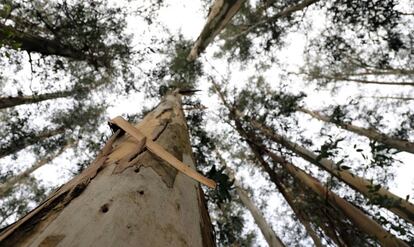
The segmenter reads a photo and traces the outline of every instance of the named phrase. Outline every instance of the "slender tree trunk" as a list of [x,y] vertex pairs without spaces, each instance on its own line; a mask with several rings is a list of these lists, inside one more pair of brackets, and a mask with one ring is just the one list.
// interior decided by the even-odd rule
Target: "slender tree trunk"
[[267,23],[276,21],[277,19],[289,17],[289,16],[298,11],[302,11],[303,10],[307,7],[320,1],[321,0],[303,0],[303,1],[291,6],[287,7],[286,8],[270,17],[265,18],[262,20],[258,22],[253,24],[248,28],[242,32],[230,38],[230,40],[234,40],[242,36],[246,35],[250,32],[259,27]]
[[[297,206],[296,202],[304,197],[303,190],[299,193],[293,195],[291,191],[281,182],[282,180],[280,176],[276,174],[276,172],[271,169],[269,165],[257,151],[258,150],[252,149],[253,153],[264,169],[268,174],[271,180],[276,186],[278,190],[283,196],[288,204],[291,208],[295,215],[304,227],[309,236],[311,237],[316,247],[320,247],[324,246],[322,243],[320,238],[317,233],[313,228],[311,224],[308,216],[306,212]],[[334,225],[334,228],[326,228],[324,221],[317,224],[324,232],[327,236],[339,246],[349,246],[345,242],[342,237],[337,235],[335,229],[340,226]],[[319,218],[319,221],[323,220]],[[322,209],[325,205],[320,208]]]
[[63,45],[59,42],[55,40],[51,40],[19,31],[15,30],[14,28],[0,23],[0,40],[6,41],[10,43],[11,47],[15,48],[19,48],[28,52],[35,52],[39,53],[43,55],[56,55],[65,57],[77,60],[85,60],[86,56],[80,51],[74,49],[65,45]]
[[385,81],[369,80],[354,78],[345,77],[341,76],[336,76],[320,75],[316,75],[318,76],[311,77],[315,79],[325,79],[335,81],[342,81],[359,83],[364,84],[368,84],[387,85],[408,86],[414,86],[414,82],[399,82]]
[[65,132],[65,128],[57,128],[59,129],[50,130],[46,130],[36,134],[24,137],[22,137],[6,146],[1,147],[0,150],[0,159],[4,157],[15,153],[21,150],[34,144],[45,140],[49,138],[57,135],[62,134]]
[[212,5],[206,22],[199,36],[195,42],[187,58],[188,61],[194,61],[205,49],[213,40],[225,27],[236,13],[237,13],[243,4],[244,4],[245,0],[215,0]]
[[0,109],[3,109],[20,105],[25,104],[31,104],[47,100],[61,98],[67,97],[75,94],[77,92],[74,90],[70,90],[66,91],[56,92],[51,93],[47,93],[38,95],[22,96],[8,97],[4,97],[0,98]]
[[225,168],[229,174],[231,179],[235,180],[234,181],[236,192],[240,199],[243,205],[248,209],[252,216],[256,224],[259,228],[269,246],[272,247],[282,247],[286,246],[283,243],[274,231],[271,226],[266,220],[260,210],[257,208],[252,199],[250,199],[246,190],[242,188],[242,187],[235,178],[234,172],[226,163],[219,152],[216,150],[217,155],[220,162]]
[[[242,127],[239,122],[236,121],[236,128],[238,132],[241,136],[245,137],[247,141],[249,146],[256,158],[259,162],[264,170],[269,176],[270,179],[275,185],[292,209],[293,211],[305,228],[307,232],[311,237],[317,247],[323,246],[319,237],[317,233],[313,229],[311,225],[307,219],[306,213],[297,208],[295,205],[293,197],[287,192],[287,188],[283,185],[281,177],[275,172],[263,158],[258,150],[255,146],[251,145],[248,134],[246,132]],[[335,229],[326,228],[322,223],[321,227],[328,237],[329,236],[339,247],[347,246],[341,236],[337,236]],[[300,194],[300,195],[296,194],[294,198],[297,198],[304,195]],[[336,225],[332,227],[337,227]]]
[[362,96],[362,98],[372,98],[388,100],[393,100],[406,101],[410,101],[414,100],[414,97],[403,97],[387,96]]
[[[240,135],[246,139],[249,146],[255,154],[257,156],[261,156],[260,152],[265,153],[271,157],[273,161],[279,163],[288,172],[294,177],[295,177],[315,193],[321,198],[327,200],[332,206],[341,210],[360,230],[377,239],[384,246],[403,246],[408,247],[408,245],[403,241],[397,238],[385,230],[375,221],[370,218],[357,208],[326,188],[317,180],[309,175],[301,169],[297,167],[271,152],[264,147],[259,145],[254,142],[255,139],[250,137],[248,133],[241,127],[240,122],[236,121],[237,129]],[[268,171],[272,171],[268,174],[274,174],[273,170],[267,165],[264,168]]]
[[[414,223],[414,205],[402,198],[394,194],[382,187],[375,191],[372,189],[377,188],[375,184],[346,170],[340,170],[336,164],[336,163],[331,160],[323,158],[319,160],[319,156],[296,143],[292,142],[285,137],[277,134],[270,128],[252,119],[250,122],[252,126],[260,131],[271,140],[281,145],[294,152],[304,159],[312,163],[336,177],[347,184],[354,189],[362,194],[373,202],[377,199],[381,199],[392,200],[392,205],[387,205],[387,209],[411,223]],[[230,118],[241,125],[240,117],[241,119],[244,115],[236,109],[234,109],[230,106],[221,92],[217,84],[213,83],[223,103],[230,112]]]
[[59,156],[66,150],[70,148],[75,144],[73,142],[64,146],[54,154],[51,155],[37,161],[31,166],[19,174],[16,175],[11,178],[4,183],[0,185],[0,198],[4,197],[4,194],[9,190],[15,186],[16,184],[20,183],[27,178],[35,171],[41,167],[47,164]]
[[[122,135],[121,130],[117,130],[107,143],[93,163],[79,175],[67,183],[54,193],[42,204],[20,220],[1,232],[0,239],[1,246],[149,246],[214,246],[211,224],[205,204],[203,192],[198,182],[173,168],[167,162],[153,154],[132,136],[128,134]],[[187,128],[181,106],[180,94],[174,93],[168,96],[136,126],[138,130],[161,146],[179,160],[188,165],[190,169],[195,169]]]
[[364,178],[356,175],[346,170],[341,170],[334,161],[325,158],[319,159],[318,155],[303,147],[296,143],[290,141],[283,136],[276,134],[270,129],[253,120],[252,119],[252,124],[269,138],[299,155],[304,159],[312,163],[341,180],[373,202],[377,204],[376,200],[382,198],[392,201],[391,205],[387,205],[387,209],[411,223],[414,223],[414,205],[402,198],[381,187],[375,192],[376,185]]
[[390,137],[380,132],[373,129],[368,129],[352,125],[352,124],[333,122],[330,117],[321,114],[315,111],[313,111],[303,108],[298,108],[298,111],[308,114],[313,117],[319,120],[335,124],[340,127],[351,132],[367,137],[372,140],[383,143],[390,147],[403,151],[409,152],[414,154],[414,143],[407,141]]
[[267,150],[265,152],[276,162],[280,164],[293,176],[299,179],[303,183],[322,198],[327,200],[331,205],[339,209],[361,230],[369,235],[375,237],[384,246],[408,246],[405,242],[397,238],[383,229],[382,226],[370,218],[357,208],[350,203],[330,191],[317,180],[309,175],[301,169],[288,162],[282,158]]
[[323,247],[322,243],[318,235],[311,225],[307,217],[301,210],[297,208],[294,202],[294,198],[292,194],[289,193],[287,188],[286,188],[282,185],[283,186],[278,186],[278,189],[285,199],[288,204],[291,208],[298,219],[304,227],[308,235],[310,236],[314,243],[316,247]]
[[285,246],[275,233],[270,225],[269,225],[264,217],[260,211],[249,197],[246,191],[238,185],[236,185],[236,191],[238,195],[244,206],[248,209],[262,233],[267,242],[270,247],[283,247]]

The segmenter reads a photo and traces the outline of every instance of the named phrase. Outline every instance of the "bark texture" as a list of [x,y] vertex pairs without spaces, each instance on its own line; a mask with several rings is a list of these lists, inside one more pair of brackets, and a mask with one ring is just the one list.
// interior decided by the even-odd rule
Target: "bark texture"
[[[38,207],[23,218],[4,230],[0,236],[1,246],[152,246],[214,246],[211,225],[200,185],[192,179],[180,173],[165,162],[141,147],[135,138],[118,130],[107,143],[96,159],[86,170],[63,186]],[[179,95],[175,93],[168,96],[136,126],[147,138],[151,138],[182,162],[195,169],[192,153]]]

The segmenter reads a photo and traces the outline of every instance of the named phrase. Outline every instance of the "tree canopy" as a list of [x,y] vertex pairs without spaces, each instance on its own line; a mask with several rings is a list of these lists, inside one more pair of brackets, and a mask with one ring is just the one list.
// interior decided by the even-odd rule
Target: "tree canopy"
[[[178,88],[192,95],[184,98],[183,103],[197,170],[217,182],[217,189],[204,188],[217,246],[265,246],[271,239],[255,220],[261,215],[276,242],[286,246],[414,246],[414,212],[412,168],[410,162],[414,156],[414,33],[414,7],[409,1],[397,0],[373,1],[364,0],[224,1],[185,1],[181,3],[147,0],[143,2],[98,0],[89,1],[1,0],[0,8],[0,124],[2,128],[0,144],[0,225],[4,227],[21,217],[44,199],[48,193],[87,167],[110,134],[107,122],[111,115],[120,113],[131,122],[142,119],[166,93]],[[248,203],[254,204],[260,214],[254,214]]]

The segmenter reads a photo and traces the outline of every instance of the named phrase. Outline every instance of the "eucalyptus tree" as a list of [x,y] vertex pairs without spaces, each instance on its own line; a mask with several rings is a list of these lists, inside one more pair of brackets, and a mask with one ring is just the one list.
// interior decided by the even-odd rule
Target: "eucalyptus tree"
[[302,71],[308,78],[317,80],[322,85],[332,82],[338,83],[342,82],[375,85],[386,85],[409,86],[413,86],[413,58],[412,54],[413,36],[411,32],[405,32],[413,27],[414,23],[410,15],[406,15],[405,12],[412,12],[412,8],[401,1],[390,0],[377,2],[347,0],[349,1],[334,1],[327,3],[326,18],[327,24],[320,34],[311,39],[310,45],[307,49],[307,61]]
[[[99,94],[105,92],[121,91],[131,86],[133,75],[130,66],[141,51],[133,51],[130,45],[131,35],[126,33],[127,24],[126,19],[127,10],[123,7],[118,7],[106,1],[11,1],[5,0],[0,2],[0,47],[0,60],[2,67],[9,68],[0,72],[2,82],[0,95],[1,125],[6,131],[2,132],[1,150],[2,172],[12,172],[14,177],[2,182],[3,191],[13,191],[3,196],[5,201],[13,197],[13,193],[19,193],[17,189],[27,178],[31,178],[32,183],[40,181],[33,178],[32,173],[44,166],[53,162],[60,152],[68,153],[75,152],[79,163],[79,170],[83,169],[84,164],[99,150],[101,144],[99,126],[106,122],[103,117],[107,105]],[[32,199],[28,198],[29,203],[26,211],[34,206]],[[33,164],[22,158],[35,157]],[[79,144],[75,147],[66,147],[74,141]],[[14,166],[8,165],[14,160],[18,163]],[[17,203],[7,204],[18,208]],[[75,165],[70,170],[77,170]],[[6,223],[14,219],[9,218]],[[77,149],[83,149],[82,153]]]
[[[115,132],[103,148],[93,163],[81,173],[49,196],[47,200],[14,224],[3,230],[0,236],[0,241],[4,246],[31,245],[35,246],[53,243],[63,245],[107,245],[120,244],[126,246],[135,246],[138,241],[144,246],[186,245],[193,246],[215,246],[213,238],[211,224],[205,204],[204,194],[198,181],[214,187],[215,183],[196,172],[186,125],[181,103],[179,90],[175,90],[165,96],[164,100],[139,123],[135,126],[119,117],[111,121],[111,126]],[[136,222],[148,222],[145,227]],[[30,231],[26,231],[28,224],[32,226]],[[105,234],[109,229],[113,234]]]
[[[256,90],[252,90],[253,86],[249,85],[237,95],[232,103],[228,101],[220,90],[220,86],[213,82],[215,87],[218,91],[224,105],[228,112],[228,117],[235,129],[248,144],[257,158],[268,156],[274,162],[278,163],[282,167],[271,169],[262,159],[262,164],[270,175],[275,172],[287,172],[323,200],[327,200],[332,207],[342,212],[354,225],[343,226],[338,228],[335,234],[327,234],[328,237],[338,245],[343,241],[351,243],[346,229],[357,227],[361,233],[359,238],[354,238],[364,243],[363,239],[368,235],[371,240],[364,244],[373,244],[377,241],[383,245],[408,246],[406,242],[390,235],[387,231],[389,221],[381,221],[377,222],[378,218],[372,216],[377,215],[377,208],[370,209],[369,213],[356,208],[350,203],[336,195],[322,184],[302,170],[289,162],[290,155],[295,154],[325,170],[338,179],[337,186],[344,182],[370,199],[370,203],[379,205],[393,212],[408,223],[403,224],[396,222],[392,229],[400,229],[399,233],[402,237],[412,241],[412,235],[408,222],[412,223],[412,204],[408,201],[393,194],[386,190],[384,185],[377,185],[370,180],[351,173],[349,167],[343,159],[338,162],[328,161],[330,156],[335,154],[334,150],[336,144],[329,146],[322,146],[317,154],[302,146],[278,134],[278,128],[273,119],[277,119],[278,124],[284,126],[284,131],[290,131],[292,127],[282,121],[287,115],[292,120],[294,111],[298,109],[298,100],[304,97],[275,92],[261,82],[255,86]],[[278,187],[285,191],[292,190],[292,185],[284,185],[286,188],[279,184]],[[275,154],[273,148],[288,158],[284,158]],[[338,233],[341,240],[335,239]],[[259,109],[268,109],[263,112]],[[385,234],[389,237],[382,238]],[[335,157],[337,161],[340,157]],[[307,203],[313,204],[309,200]],[[270,124],[271,127],[265,126]]]
[[119,8],[107,8],[107,1],[97,1],[85,2],[79,1],[71,2],[65,1],[61,2],[39,1],[10,1],[6,0],[2,2],[2,25],[0,25],[2,45],[15,49],[23,50],[29,53],[39,53],[44,56],[53,55],[75,60],[85,61],[96,67],[105,67],[110,68],[115,60],[120,59],[125,59],[129,54],[128,37],[123,34],[123,30],[125,26],[124,17],[124,12]]

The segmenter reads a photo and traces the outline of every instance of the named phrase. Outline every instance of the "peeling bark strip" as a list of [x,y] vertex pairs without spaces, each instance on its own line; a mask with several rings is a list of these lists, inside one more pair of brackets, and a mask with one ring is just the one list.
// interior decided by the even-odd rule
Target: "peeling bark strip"
[[142,148],[145,146],[154,154],[163,160],[167,162],[172,166],[181,172],[199,182],[214,189],[216,185],[215,181],[207,178],[187,166],[183,163],[177,159],[163,148],[163,147],[144,136],[139,130],[135,128],[124,119],[121,117],[117,117],[111,120],[111,124],[113,124],[120,128],[135,138],[139,141],[139,147]]
[[228,23],[234,15],[238,12],[245,0],[215,0],[212,6],[206,23],[201,33],[197,39],[190,52],[187,58],[188,61],[194,61],[198,57],[200,53],[204,51],[205,49],[212,41],[221,31]]
[[[42,204],[27,215],[0,233],[0,246],[68,246],[138,246],[146,247],[169,246],[181,246],[210,247],[214,246],[211,224],[199,183],[180,173],[175,169],[167,165],[138,143],[137,139],[127,133],[122,134],[119,129],[107,143],[97,158],[86,170],[56,191]],[[180,94],[172,93],[165,98],[156,109],[151,112],[135,127],[145,136],[150,136],[168,118],[169,124],[158,136],[156,142],[169,153],[189,167],[195,169],[188,132],[181,106]],[[119,165],[124,168],[121,172],[114,172]]]

